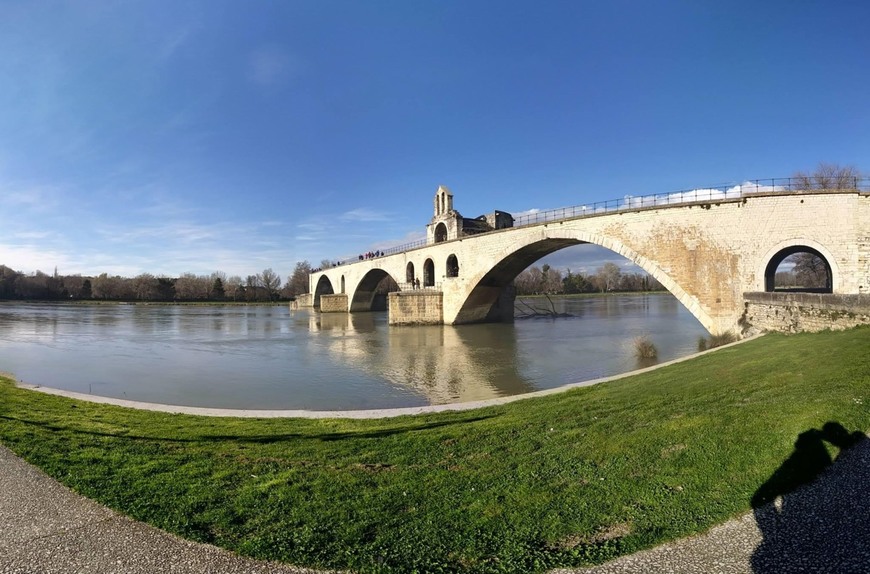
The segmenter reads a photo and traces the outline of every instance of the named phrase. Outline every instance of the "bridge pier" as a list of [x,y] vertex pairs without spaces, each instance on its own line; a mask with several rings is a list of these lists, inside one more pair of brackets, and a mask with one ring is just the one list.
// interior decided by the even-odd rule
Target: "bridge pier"
[[388,311],[388,321],[390,325],[408,325],[443,324],[443,291],[421,289],[415,290],[393,292],[389,294]]
[[348,296],[345,292],[339,294],[324,294],[320,296],[320,311],[323,313],[348,313]]

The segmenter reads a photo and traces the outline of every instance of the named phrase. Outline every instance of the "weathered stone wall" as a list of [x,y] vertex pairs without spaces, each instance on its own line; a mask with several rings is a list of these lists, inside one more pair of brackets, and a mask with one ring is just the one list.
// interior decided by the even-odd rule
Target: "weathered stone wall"
[[389,313],[389,324],[393,325],[414,324],[443,324],[443,292],[425,289],[390,293],[388,301]]
[[309,308],[313,306],[313,295],[310,293],[300,295],[296,296],[294,300],[290,302],[290,308],[293,309]]
[[870,325],[870,295],[850,295],[776,292],[744,293],[745,307],[745,322],[754,327],[762,330],[792,333],[797,332],[815,332],[828,329],[841,330],[860,325]]
[[348,312],[348,296],[345,292],[341,294],[337,294],[321,295],[320,300],[320,311],[323,313],[335,313],[340,312],[344,313]]

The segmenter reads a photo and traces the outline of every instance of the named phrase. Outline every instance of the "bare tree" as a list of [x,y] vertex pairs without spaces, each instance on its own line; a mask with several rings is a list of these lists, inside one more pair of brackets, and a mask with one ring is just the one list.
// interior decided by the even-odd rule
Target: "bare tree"
[[141,300],[152,300],[158,297],[157,279],[152,275],[147,273],[143,273],[132,279],[132,286],[136,299]]
[[242,285],[243,285],[241,277],[235,275],[227,278],[224,284],[225,295],[232,298],[233,301],[236,301],[238,297],[242,295],[244,291]]
[[272,301],[275,300],[278,290],[281,284],[281,277],[270,268],[264,270],[257,276],[259,284],[266,290],[268,296],[268,300]]
[[303,261],[297,263],[288,281],[288,289],[292,296],[298,296],[309,292],[309,275],[311,271],[311,264],[307,261]]
[[204,275],[200,276],[190,273],[185,273],[180,276],[175,283],[175,289],[176,295],[179,299],[188,300],[207,300],[212,286],[212,282],[209,276]]
[[799,171],[794,174],[793,178],[798,189],[807,190],[829,190],[856,189],[861,175],[860,171],[853,166],[843,166],[822,162],[817,167],[811,174]]
[[601,292],[608,292],[617,288],[622,274],[619,266],[612,262],[608,262],[601,266],[593,277],[593,281]]
[[792,272],[795,277],[795,281],[800,287],[814,289],[818,289],[828,287],[828,276],[826,264],[821,258],[814,254],[806,252],[802,252],[791,256],[789,259],[795,263]]

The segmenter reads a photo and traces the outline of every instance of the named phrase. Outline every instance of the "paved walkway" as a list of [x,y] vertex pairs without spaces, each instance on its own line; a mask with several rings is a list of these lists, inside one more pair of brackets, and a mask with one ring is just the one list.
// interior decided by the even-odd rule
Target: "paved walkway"
[[[841,455],[815,483],[772,504],[712,529],[706,534],[668,544],[589,569],[556,571],[560,573],[608,574],[621,573],[791,573],[847,573],[870,572],[870,441],[864,440]],[[79,496],[0,446],[0,574],[53,574],[226,573],[287,573],[298,574],[312,571],[279,564],[247,560],[209,545],[192,543],[121,516],[89,500]]]

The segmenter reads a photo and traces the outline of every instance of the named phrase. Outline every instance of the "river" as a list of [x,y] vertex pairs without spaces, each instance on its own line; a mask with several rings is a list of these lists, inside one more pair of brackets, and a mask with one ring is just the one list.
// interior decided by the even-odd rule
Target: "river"
[[[633,354],[633,339],[644,334],[657,346],[659,362],[695,353],[699,336],[707,335],[698,321],[669,294],[635,294],[600,297],[553,298],[556,311],[570,317],[518,319],[515,323],[450,326],[388,326],[386,313],[321,314],[308,309],[291,311],[285,306],[213,306],[91,305],[7,303],[0,305],[0,369],[28,383],[103,396],[158,403],[222,408],[326,410],[388,408],[470,401],[531,392],[629,371],[643,366]],[[522,300],[540,308],[551,308],[546,299]]]

